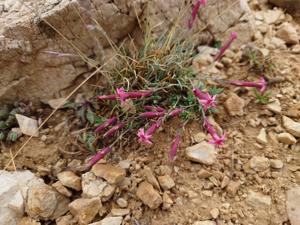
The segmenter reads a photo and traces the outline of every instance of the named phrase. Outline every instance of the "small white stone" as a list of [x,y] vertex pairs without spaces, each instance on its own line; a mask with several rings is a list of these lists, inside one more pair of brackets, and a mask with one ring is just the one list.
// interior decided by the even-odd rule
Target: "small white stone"
[[271,167],[275,169],[279,169],[283,168],[283,162],[282,161],[277,159],[278,160],[274,159],[271,159],[270,162]]
[[20,114],[16,114],[16,118],[20,128],[23,134],[30,136],[37,137],[38,137],[39,133],[38,129],[38,125],[37,120],[32,119],[28,117],[24,116]]
[[251,191],[249,191],[246,201],[248,204],[256,209],[265,209],[270,207],[271,205],[271,197],[267,195],[262,194],[262,193]]
[[101,221],[90,224],[88,225],[121,225],[121,224],[123,220],[123,218],[121,217],[107,217],[102,220]]
[[282,143],[287,144],[295,144],[297,142],[296,138],[292,135],[288,133],[281,133],[277,135],[277,140]]
[[286,129],[288,132],[297,137],[300,137],[300,123],[296,122],[288,117],[284,116],[283,117],[283,125]]
[[219,215],[219,211],[218,208],[213,208],[210,212],[211,215],[213,219],[217,219]]
[[267,104],[266,107],[267,109],[275,113],[276,113],[280,114],[282,109],[281,106],[280,101],[277,99],[271,100],[271,103]]
[[296,29],[295,26],[289,23],[286,22],[282,24],[279,29],[276,33],[276,36],[280,38],[286,42],[286,44],[295,44],[299,43],[299,37]]
[[250,159],[250,168],[258,172],[264,171],[265,170],[269,168],[270,167],[270,163],[269,159],[265,158],[266,157],[255,156]]
[[216,225],[216,222],[212,221],[207,221],[209,220],[205,221],[198,221],[193,223],[193,225]]
[[267,134],[265,128],[262,128],[259,133],[257,137],[256,138],[257,142],[259,142],[261,144],[267,144],[268,140],[267,142]]
[[126,199],[122,198],[118,198],[117,201],[118,206],[122,208],[126,208],[128,205],[128,203]]
[[214,146],[206,142],[202,142],[198,144],[187,148],[186,149],[186,155],[188,159],[194,162],[197,162],[202,163],[208,165],[213,165],[216,159],[216,150]]

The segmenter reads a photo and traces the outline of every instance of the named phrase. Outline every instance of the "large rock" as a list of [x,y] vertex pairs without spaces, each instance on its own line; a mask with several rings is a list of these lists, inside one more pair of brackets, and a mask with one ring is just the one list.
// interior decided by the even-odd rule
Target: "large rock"
[[0,212],[0,224],[11,225],[16,225],[20,221],[24,214],[25,200],[27,196],[27,190],[29,186],[36,182],[42,182],[36,178],[34,174],[29,171],[8,172],[3,170],[0,170]]
[[[160,34],[160,31],[166,31],[178,18],[179,10],[182,6],[182,0],[155,0],[151,1],[141,0],[114,1],[100,0],[50,0],[45,2],[44,0],[29,1],[24,4],[20,1],[3,0],[4,9],[0,13],[0,21],[2,25],[0,29],[0,101],[14,101],[18,99],[45,100],[64,96],[68,87],[72,86],[74,79],[89,72],[85,62],[95,65],[103,63],[105,58],[109,57],[108,41],[105,37],[106,35],[115,43],[121,41],[129,34],[134,38],[139,36],[137,18],[138,16],[144,28],[148,22],[144,22],[145,17],[151,25],[156,28],[156,33]],[[249,8],[245,0],[233,2],[229,0],[210,0],[202,12],[201,21],[197,20],[193,29],[193,33],[199,33],[198,37],[206,42],[214,36],[218,41],[227,39],[231,30],[239,31],[239,39],[234,44],[250,41],[252,31],[249,19]],[[182,27],[186,27],[190,12],[183,17]],[[95,26],[93,19],[97,20],[100,26]],[[84,61],[77,55],[85,55]],[[217,9],[223,9],[220,13]],[[248,15],[243,17],[244,13]]]
[[300,16],[300,0],[269,0],[269,2],[277,6],[287,9],[289,12],[298,17]]

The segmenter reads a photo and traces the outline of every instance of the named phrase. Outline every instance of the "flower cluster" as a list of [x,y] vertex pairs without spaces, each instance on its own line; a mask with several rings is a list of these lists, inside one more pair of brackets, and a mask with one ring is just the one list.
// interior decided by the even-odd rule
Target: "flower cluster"
[[135,99],[143,97],[150,96],[152,92],[151,90],[142,91],[138,91],[126,92],[124,88],[117,88],[116,90],[116,94],[108,95],[104,95],[98,96],[98,99],[101,100],[115,100],[119,99],[121,102],[121,103],[125,102],[126,99]]

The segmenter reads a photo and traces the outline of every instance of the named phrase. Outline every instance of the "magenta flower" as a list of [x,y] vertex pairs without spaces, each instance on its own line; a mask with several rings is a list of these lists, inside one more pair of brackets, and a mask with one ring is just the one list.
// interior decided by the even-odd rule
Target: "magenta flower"
[[103,96],[98,96],[98,99],[101,100],[116,100],[117,98],[117,96],[115,95],[101,95]]
[[106,132],[103,136],[105,138],[109,138],[113,136],[118,130],[122,129],[125,125],[123,122],[121,123],[120,123],[114,126]]
[[91,168],[94,165],[100,160],[104,158],[106,154],[108,154],[112,149],[113,148],[107,147],[99,151],[92,157],[87,166],[87,169]]
[[179,144],[180,144],[180,139],[181,137],[178,133],[172,143],[171,148],[169,152],[169,159],[172,160],[175,158]]
[[152,93],[153,92],[149,90],[147,91],[139,91],[127,92],[128,97],[131,98],[138,98],[150,96]]
[[148,119],[152,118],[159,117],[163,116],[165,113],[166,112],[143,112],[145,113],[141,113],[140,116],[142,118]]
[[95,129],[96,130],[94,131],[99,133],[106,128],[110,126],[115,124],[117,120],[117,118],[115,117],[113,117],[107,120],[107,121],[100,125]]
[[246,87],[254,87],[258,88],[261,93],[262,93],[266,90],[267,86],[267,82],[263,76],[262,76],[258,82],[252,82],[236,80],[230,81],[228,82],[233,85],[243,87],[241,86]]
[[227,49],[230,48],[231,45],[236,38],[237,40],[237,36],[238,36],[236,32],[232,32],[230,38],[220,49],[219,53],[215,56],[214,61],[219,61],[222,57]]
[[160,119],[159,119],[148,128],[146,132],[145,133],[144,128],[140,128],[138,131],[139,142],[142,143],[148,144],[152,144],[151,140],[152,138],[152,136],[155,132],[161,125],[163,120],[162,119],[161,117]]
[[150,111],[165,112],[165,109],[159,106],[153,106],[148,105],[144,106],[144,109]]
[[152,144],[151,140],[152,136],[153,135],[147,134],[148,133],[144,131],[144,128],[140,128],[138,131],[137,135],[139,138],[139,142],[141,143]]
[[216,107],[216,95],[214,96],[211,95],[207,92],[205,93],[200,90],[201,89],[194,88],[193,90],[194,94],[198,99],[198,100],[203,107],[204,111],[207,111],[208,108]]
[[225,140],[225,134],[223,134],[220,138],[218,135],[215,130],[213,126],[208,120],[208,119],[205,118],[204,121],[204,128],[206,128],[206,129],[211,136],[212,138],[213,139],[208,142],[208,143],[213,144],[218,148],[219,148],[224,144]]
[[125,102],[125,100],[129,97],[128,93],[126,93],[124,88],[117,88],[116,92],[118,97],[119,98],[121,102]]
[[194,6],[191,14],[191,18],[189,19],[188,24],[189,29],[191,29],[196,19],[196,17],[200,8],[201,5],[205,6],[206,4],[206,0],[196,0],[196,2]]
[[168,116],[173,117],[177,116],[183,112],[183,109],[177,108],[173,110],[168,114]]

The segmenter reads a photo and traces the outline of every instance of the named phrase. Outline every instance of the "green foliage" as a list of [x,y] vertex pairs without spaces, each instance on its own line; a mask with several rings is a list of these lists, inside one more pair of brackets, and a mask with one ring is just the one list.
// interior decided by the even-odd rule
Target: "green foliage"
[[273,101],[270,101],[270,99],[271,93],[267,93],[261,94],[258,90],[254,89],[254,93],[256,98],[256,101],[255,102],[260,104],[264,104],[263,105],[271,103]]
[[210,87],[209,90],[208,90],[211,95],[217,95],[223,92],[223,88],[218,88],[214,86],[212,87]]

